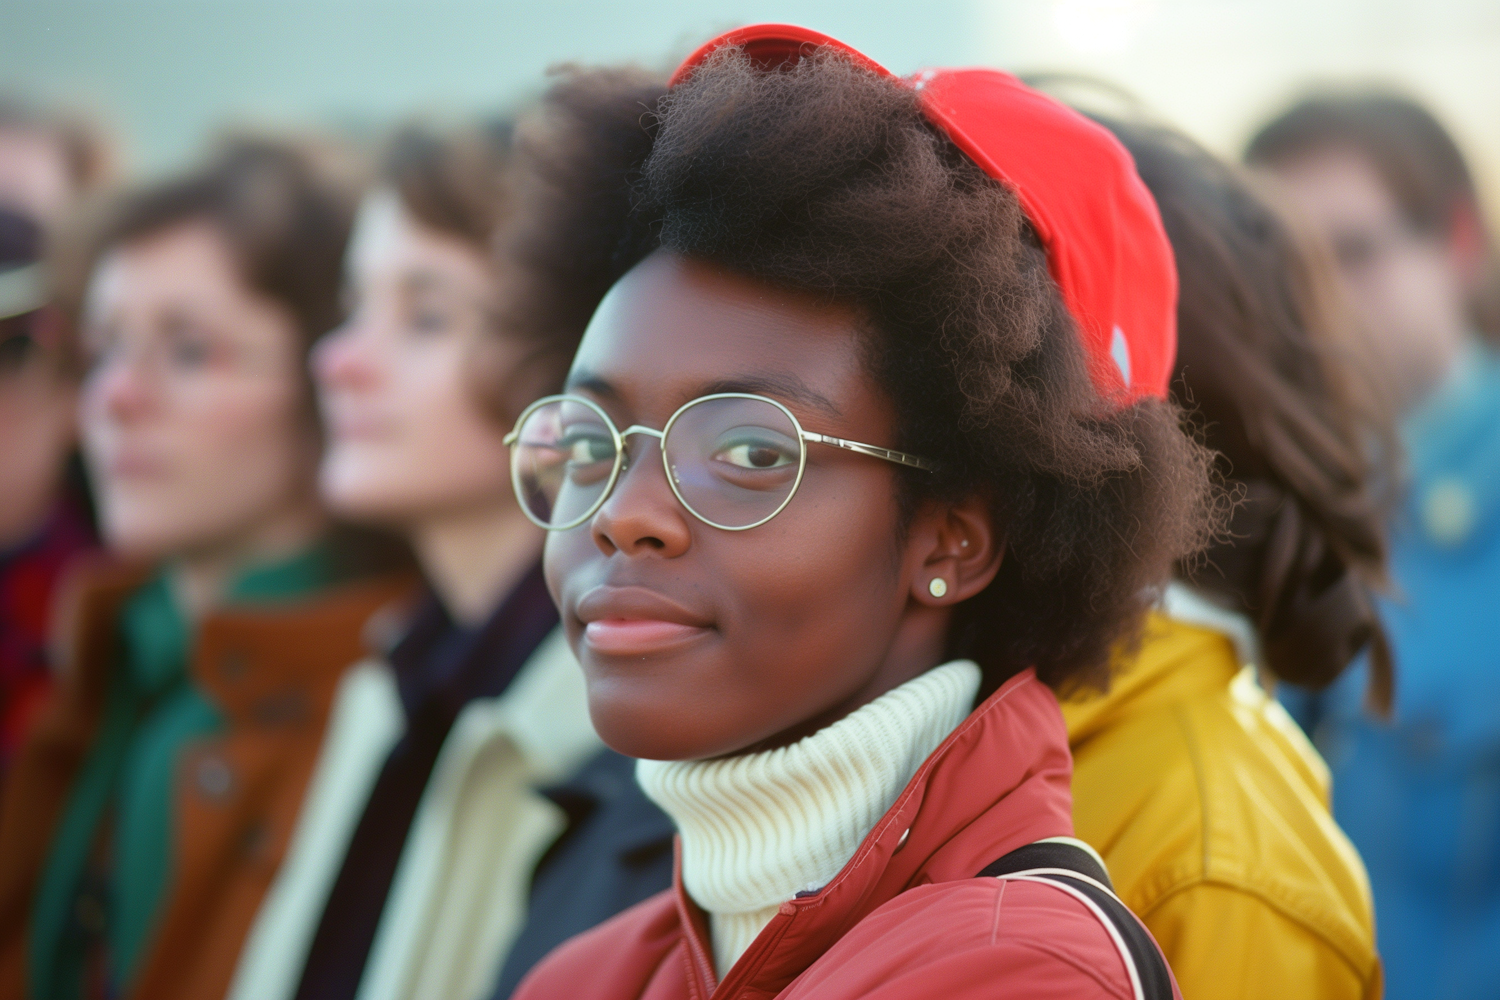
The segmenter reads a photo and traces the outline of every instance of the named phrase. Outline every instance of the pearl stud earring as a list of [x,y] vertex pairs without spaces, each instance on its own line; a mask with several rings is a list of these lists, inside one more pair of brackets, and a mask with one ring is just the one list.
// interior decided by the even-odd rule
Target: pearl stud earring
[[928,587],[929,593],[935,598],[941,598],[946,595],[948,587],[946,581],[942,578],[935,578],[930,581]]

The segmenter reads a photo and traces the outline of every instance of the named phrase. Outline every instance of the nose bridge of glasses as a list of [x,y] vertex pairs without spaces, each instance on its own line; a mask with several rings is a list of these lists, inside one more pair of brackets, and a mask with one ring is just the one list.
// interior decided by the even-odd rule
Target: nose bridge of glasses
[[621,449],[621,457],[626,469],[632,464],[632,458],[628,444],[630,438],[638,434],[657,439],[658,444],[663,445],[665,438],[665,432],[641,425],[635,424],[628,427],[620,432],[620,440],[626,444]]
[[628,427],[620,432],[621,439],[626,438],[636,434],[643,434],[659,439],[663,439],[665,435],[664,431],[658,430],[641,425],[635,424]]
[[636,435],[644,435],[651,438],[655,438],[660,445],[665,439],[665,432],[638,424],[632,425],[620,432],[620,439],[627,444],[621,450],[620,460],[622,464],[621,471],[622,476],[634,465],[628,444],[629,438]]
[[[664,499],[654,492],[658,490],[674,505],[665,460],[659,447],[646,446],[637,449],[633,457],[628,448],[622,449],[618,456],[619,468],[608,489],[598,500],[599,510],[609,505],[614,512],[611,516],[618,516],[621,509],[618,505],[622,503],[633,509],[641,502],[643,496],[650,496],[647,505],[653,508]],[[640,434],[663,441],[664,432],[636,425],[621,431],[620,438],[628,443],[629,437]]]

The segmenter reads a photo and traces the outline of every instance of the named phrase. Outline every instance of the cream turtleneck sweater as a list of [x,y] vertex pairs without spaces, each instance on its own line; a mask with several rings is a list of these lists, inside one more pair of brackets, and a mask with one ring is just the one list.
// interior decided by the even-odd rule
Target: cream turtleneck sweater
[[788,899],[824,886],[842,869],[931,752],[969,715],[980,681],[980,672],[973,662],[962,660],[939,666],[877,698],[837,722],[789,746],[765,752],[703,761],[639,761],[636,775],[643,789],[675,822],[682,840],[682,879],[687,892],[709,915],[715,966],[722,978]]

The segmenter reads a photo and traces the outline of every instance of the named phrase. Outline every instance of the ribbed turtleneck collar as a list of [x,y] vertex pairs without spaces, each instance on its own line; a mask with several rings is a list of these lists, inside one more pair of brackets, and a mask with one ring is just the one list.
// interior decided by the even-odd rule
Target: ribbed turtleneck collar
[[715,963],[722,977],[788,899],[824,886],[841,870],[924,761],[969,714],[980,682],[980,671],[971,661],[954,661],[924,673],[796,744],[765,752],[704,761],[640,761],[636,775],[645,792],[675,821],[682,840],[681,878],[690,897],[709,914]]

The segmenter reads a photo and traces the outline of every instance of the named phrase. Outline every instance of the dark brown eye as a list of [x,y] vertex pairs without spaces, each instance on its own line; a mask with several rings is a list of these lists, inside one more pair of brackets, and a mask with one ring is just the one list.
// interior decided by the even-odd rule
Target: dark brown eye
[[713,458],[741,468],[757,470],[775,468],[795,463],[797,455],[769,440],[752,438],[730,442],[720,448]]

